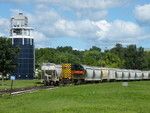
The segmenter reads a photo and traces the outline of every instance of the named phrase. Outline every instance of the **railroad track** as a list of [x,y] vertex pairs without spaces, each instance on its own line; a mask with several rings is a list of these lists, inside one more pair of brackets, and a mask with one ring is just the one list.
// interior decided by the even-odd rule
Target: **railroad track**
[[57,88],[59,87],[51,86],[36,86],[38,87],[33,87],[23,88],[11,89],[13,90],[10,89],[0,90],[0,94],[3,95],[4,93],[12,95],[16,95],[26,93],[33,92],[44,89],[50,89]]

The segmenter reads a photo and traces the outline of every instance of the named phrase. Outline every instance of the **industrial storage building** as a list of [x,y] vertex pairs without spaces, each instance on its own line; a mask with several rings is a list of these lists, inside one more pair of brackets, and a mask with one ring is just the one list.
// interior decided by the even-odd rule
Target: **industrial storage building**
[[15,47],[16,45],[20,47],[19,55],[18,59],[16,59],[17,64],[18,64],[17,68],[15,68],[13,75],[15,75],[16,79],[33,79],[34,77],[35,61],[34,44],[34,40],[32,36],[31,35],[31,31],[34,30],[30,27],[28,27],[28,19],[27,17],[22,14],[24,13],[18,13],[20,14],[11,18],[11,22],[10,37],[12,39],[12,43]]

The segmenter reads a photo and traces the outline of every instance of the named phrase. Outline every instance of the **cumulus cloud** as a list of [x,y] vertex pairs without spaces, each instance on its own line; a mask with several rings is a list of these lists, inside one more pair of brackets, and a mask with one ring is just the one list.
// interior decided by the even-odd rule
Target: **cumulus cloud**
[[[52,4],[58,6],[60,6],[64,9],[85,9],[89,8],[100,9],[105,9],[112,8],[117,6],[121,6],[121,5],[126,3],[131,0],[122,0],[124,1],[120,0],[32,0],[32,2],[38,3],[41,4]],[[10,2],[16,4],[24,4],[30,2],[31,2],[31,0],[6,0],[8,1],[4,0],[0,0],[0,2]]]
[[[12,15],[15,15],[19,13],[19,12],[23,12],[29,19],[29,25],[33,27],[34,29],[33,35],[35,39],[36,47],[49,47],[51,43],[54,38],[63,38],[65,37],[70,38],[74,38],[83,40],[89,44],[94,45],[101,47],[103,46],[108,47],[117,44],[115,43],[130,44],[136,43],[139,41],[150,37],[144,28],[134,23],[125,21],[118,20],[112,21],[114,22],[109,22],[104,19],[105,16],[107,16],[109,7],[110,8],[117,7],[124,5],[128,0],[123,0],[125,1],[119,0],[75,0],[34,0],[32,1],[37,3],[33,12],[31,13],[33,14],[29,13],[16,9],[11,9]],[[136,19],[141,23],[148,22],[149,17],[146,11],[148,6],[137,6],[135,11]],[[0,27],[1,31],[8,30],[6,26],[3,26],[6,22],[9,26],[9,22],[8,19],[0,18]],[[64,11],[74,11],[72,12],[76,17],[73,19],[66,18]],[[9,0],[16,3],[20,0]],[[140,18],[140,17],[144,17],[144,21]],[[1,36],[5,33],[1,32],[0,34]],[[143,9],[145,14],[141,13]],[[21,2],[25,2],[29,0],[25,0]],[[50,5],[51,7],[48,6]],[[77,18],[82,18],[80,19]]]
[[[101,32],[100,30],[100,38],[101,36],[103,40],[104,38],[108,37],[107,40],[109,39],[110,41],[114,41],[112,40],[117,41],[117,40],[130,41],[135,40],[134,37],[138,38],[138,36],[143,34],[144,32],[142,28],[141,28],[137,25],[131,22],[127,22],[119,20],[117,20],[111,23],[104,22],[107,23],[104,25],[106,25],[105,27],[107,27],[107,29],[105,28],[103,31],[103,28]],[[102,34],[104,35],[101,35]]]
[[107,45],[108,48],[111,45],[113,45],[117,43],[128,44],[134,44],[141,40],[148,38],[150,38],[150,35],[148,35],[148,32],[145,32],[144,28],[141,27],[136,24],[132,23],[133,22],[129,22],[118,20],[117,20],[113,22],[108,22],[105,20],[100,20],[102,21],[93,22],[93,24],[99,27],[99,30],[97,30],[97,39],[96,44],[99,45],[103,43],[103,45]]
[[129,0],[123,0],[125,1],[119,0],[36,0],[37,3],[42,3],[51,4],[55,6],[59,6],[61,10],[66,10],[64,11],[69,10],[75,12],[76,17],[81,18],[85,18],[93,20],[96,20],[101,19],[107,16],[108,12],[107,11],[108,9],[121,6],[126,4]]
[[42,32],[33,31],[32,35],[36,44],[36,48],[49,47],[50,43],[50,39],[43,34]]
[[135,15],[135,17],[138,23],[139,22],[141,24],[148,25],[146,24],[150,25],[150,13],[149,15],[150,8],[150,4],[146,4],[142,6],[140,6],[140,5],[136,7],[134,11]]
[[8,36],[9,31],[9,27],[10,23],[9,25],[9,20],[4,18],[1,18],[0,16],[0,36]]
[[139,41],[150,37],[147,32],[145,32],[144,28],[142,28],[136,24],[129,22],[118,20],[117,20],[113,22],[107,22],[106,20],[94,21],[88,20],[72,21],[62,20],[64,19],[60,20],[59,20],[55,23],[54,24],[53,29],[55,29],[55,33],[58,35],[55,37],[65,37],[76,38],[80,38],[84,40],[89,43],[99,46],[103,43],[104,46],[104,44],[108,46],[110,45],[108,44],[113,44],[113,45],[117,43],[127,44],[136,43]]
[[[29,18],[30,21],[29,21],[33,28],[35,28],[35,32],[32,34],[34,35],[36,44],[38,47],[50,45],[51,40],[55,38],[67,37],[74,38],[79,38],[90,44],[98,46],[104,45],[107,46],[114,45],[117,43],[127,44],[139,42],[137,41],[150,37],[146,31],[145,30],[145,29],[138,25],[131,22],[122,21],[120,20],[116,20],[112,22],[109,22],[105,20],[96,20],[98,21],[88,19],[76,20],[69,20],[67,19],[61,14],[52,8],[50,8],[42,4],[40,4],[36,6],[36,11],[32,14],[24,12]],[[11,9],[12,13],[17,13],[21,10],[12,10]]]
[[[31,2],[37,4],[35,5],[43,4],[51,7],[55,7],[55,9],[66,11],[73,11],[75,14],[76,18],[87,18],[93,20],[103,19],[103,18],[107,16],[108,12],[106,11],[111,8],[123,6],[127,4],[129,0],[98,0],[31,0],[7,0],[7,2],[7,3],[9,2],[13,3],[17,5],[22,5],[29,4]],[[6,2],[6,1],[2,0],[0,1]]]
[[107,10],[103,10],[93,11],[89,9],[90,10],[85,10],[76,12],[76,16],[79,18],[87,18],[91,20],[98,20],[103,18],[107,16],[108,12]]
[[71,0],[73,1],[69,0],[36,0],[36,2],[43,3],[49,3],[61,6],[64,8],[69,9],[85,9],[89,8],[98,9],[106,9],[114,7],[119,6],[126,3],[126,2],[130,0],[123,0],[125,1],[119,0]]
[[0,30],[7,31],[9,27],[9,20],[4,18],[1,18],[0,16]]

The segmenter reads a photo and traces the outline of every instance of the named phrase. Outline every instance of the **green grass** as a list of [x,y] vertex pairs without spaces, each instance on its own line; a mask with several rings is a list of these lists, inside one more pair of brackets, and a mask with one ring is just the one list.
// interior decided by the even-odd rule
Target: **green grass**
[[122,82],[103,83],[97,84],[93,84],[74,86],[69,86],[48,90],[41,90],[37,92],[23,94],[21,95],[16,95],[11,98],[7,95],[0,97],[0,113],[149,113],[150,111],[150,81],[143,81],[141,82],[129,82],[129,86],[122,86]]
[[[41,81],[39,80],[14,80],[13,83],[13,88],[21,88],[30,87],[39,86],[42,85],[37,83]],[[0,79],[0,89],[10,89],[11,81],[12,80],[5,80],[4,82],[4,86],[1,85],[2,81]]]

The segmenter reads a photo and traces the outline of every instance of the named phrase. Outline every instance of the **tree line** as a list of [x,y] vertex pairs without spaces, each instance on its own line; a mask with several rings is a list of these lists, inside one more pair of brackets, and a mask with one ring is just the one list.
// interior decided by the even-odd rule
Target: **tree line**
[[98,66],[112,68],[116,68],[133,69],[146,70],[150,69],[150,51],[144,51],[144,48],[142,47],[137,48],[137,46],[135,45],[129,45],[125,47],[124,47],[120,44],[116,44],[116,46],[115,47],[110,49],[111,50],[105,50],[103,53],[99,47],[93,46],[88,50],[81,51],[77,50],[72,50],[74,49],[70,46],[53,48],[45,48],[35,49],[35,55],[36,67],[43,63],[53,63],[57,64],[66,63],[74,63],[87,65],[94,66]]

